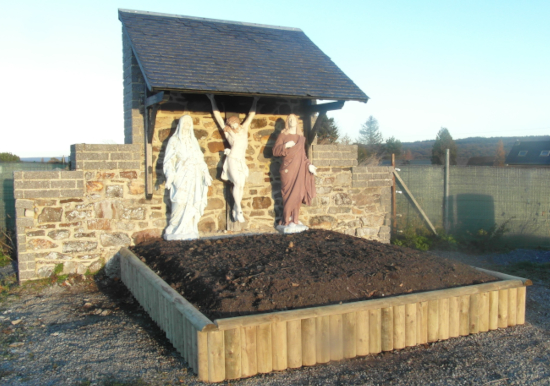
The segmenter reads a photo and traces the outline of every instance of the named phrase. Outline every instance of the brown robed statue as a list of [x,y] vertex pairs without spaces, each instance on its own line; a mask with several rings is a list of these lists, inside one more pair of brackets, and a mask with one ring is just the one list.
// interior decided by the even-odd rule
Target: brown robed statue
[[302,203],[310,206],[312,199],[316,196],[315,183],[316,167],[312,165],[306,155],[305,149],[306,141],[302,130],[298,128],[298,119],[296,115],[290,114],[287,119],[285,128],[278,137],[273,149],[274,156],[283,157],[283,161],[280,170],[281,182],[282,184],[281,189],[283,200],[283,217],[277,228],[281,233],[295,233],[304,231],[308,229],[299,219],[299,212]]

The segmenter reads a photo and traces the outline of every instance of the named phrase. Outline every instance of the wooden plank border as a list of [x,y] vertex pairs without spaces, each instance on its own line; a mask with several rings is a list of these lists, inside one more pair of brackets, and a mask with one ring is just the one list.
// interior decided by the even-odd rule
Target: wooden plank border
[[532,284],[530,280],[483,269],[477,269],[501,279],[501,281],[362,301],[350,303],[221,319],[212,322],[167,284],[128,249],[124,247],[119,251],[122,281],[167,336],[201,381],[214,382],[247,377],[276,370],[306,366],[387,351],[525,323],[525,287]]

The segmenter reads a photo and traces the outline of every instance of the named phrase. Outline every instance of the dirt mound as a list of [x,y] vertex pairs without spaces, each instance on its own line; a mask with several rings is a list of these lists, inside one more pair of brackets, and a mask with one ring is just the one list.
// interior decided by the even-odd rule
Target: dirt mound
[[498,280],[466,265],[412,249],[389,245],[323,230],[309,230],[302,233],[291,235],[270,234],[187,241],[166,241],[162,239],[153,239],[131,248],[147,265],[210,319],[339,303],[488,282]]

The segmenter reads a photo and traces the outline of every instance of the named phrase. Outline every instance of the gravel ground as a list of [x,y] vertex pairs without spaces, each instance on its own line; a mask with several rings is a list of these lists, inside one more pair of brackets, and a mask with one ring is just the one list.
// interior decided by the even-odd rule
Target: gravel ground
[[[74,283],[49,286],[33,284],[15,288],[8,297],[0,301],[0,385],[201,385],[171,345],[120,283],[100,277],[84,280],[76,278]],[[279,372],[231,382],[232,385],[524,385],[550,385],[550,311],[547,306],[550,302],[550,283],[536,283],[527,290],[527,324],[396,351],[317,366]],[[494,268],[496,264],[528,259],[539,262],[550,260],[548,252],[517,250],[508,254],[476,256],[445,252],[440,255],[483,267]],[[0,277],[13,274],[13,268],[0,269]]]

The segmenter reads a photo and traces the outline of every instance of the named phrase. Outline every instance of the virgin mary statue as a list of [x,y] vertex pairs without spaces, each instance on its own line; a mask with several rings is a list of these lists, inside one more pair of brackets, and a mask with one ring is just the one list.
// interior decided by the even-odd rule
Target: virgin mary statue
[[163,169],[166,180],[166,187],[169,191],[171,203],[171,214],[168,226],[165,231],[164,236],[165,240],[180,240],[195,239],[199,238],[198,229],[198,223],[207,204],[207,197],[208,187],[212,182],[212,178],[209,173],[197,140],[194,135],[192,118],[187,114],[180,118],[176,131],[168,143],[164,158]]

